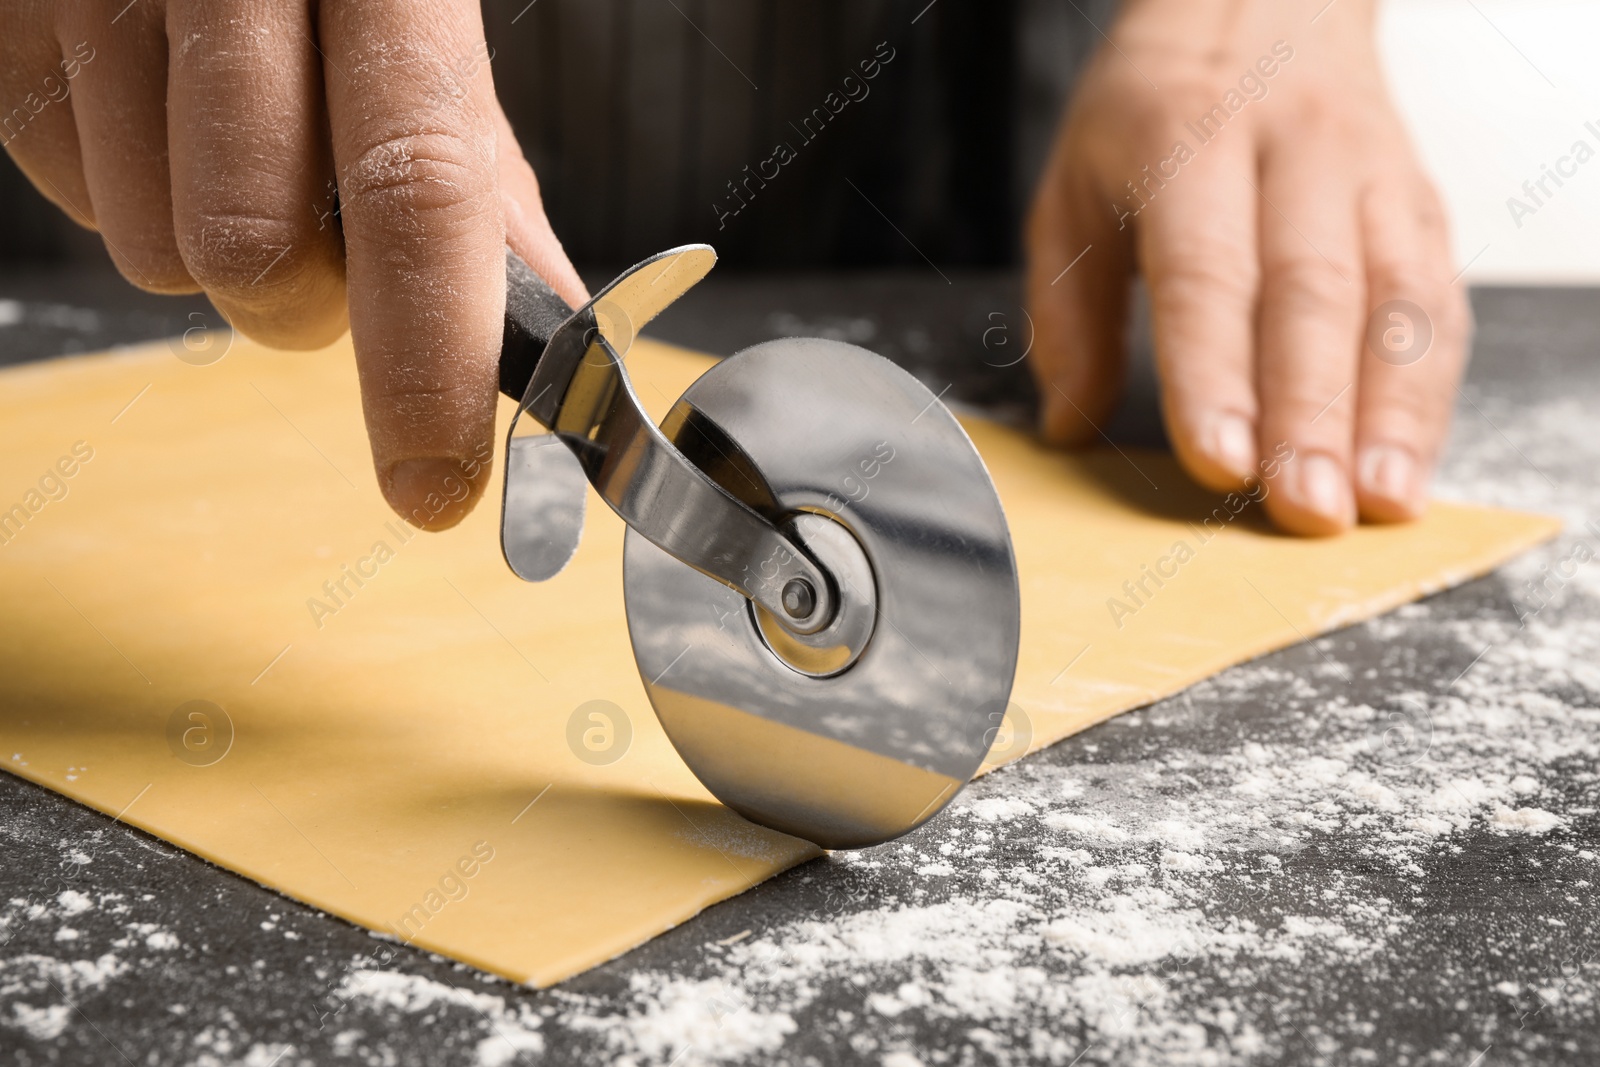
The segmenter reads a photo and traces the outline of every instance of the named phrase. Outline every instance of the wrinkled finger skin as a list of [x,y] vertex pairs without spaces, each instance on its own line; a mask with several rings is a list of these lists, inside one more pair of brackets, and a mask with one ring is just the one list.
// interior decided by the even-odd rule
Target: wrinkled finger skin
[[1127,287],[1135,270],[1149,287],[1163,414],[1175,454],[1195,480],[1214,490],[1250,489],[1280,529],[1301,535],[1331,535],[1360,522],[1401,522],[1421,515],[1469,348],[1470,318],[1463,289],[1455,277],[1445,215],[1386,94],[1374,44],[1374,4],[1358,0],[1325,7],[1254,0],[1128,0],[1078,84],[1038,189],[1026,230],[1028,301],[1039,330],[1031,361],[1042,395],[1041,432],[1051,442],[1071,446],[1092,443],[1118,402],[1123,373]]
[[508,244],[572,304],[587,295],[545,216],[537,183],[495,98],[477,0],[372,0],[363,3],[266,0],[9,0],[0,12],[0,138],[30,181],[77,222],[99,232],[114,263],[130,282],[153,292],[205,292],[234,328],[275,348],[320,348],[351,329],[378,483],[397,513],[424,529],[447,529],[467,514],[489,482],[504,285],[504,249]]

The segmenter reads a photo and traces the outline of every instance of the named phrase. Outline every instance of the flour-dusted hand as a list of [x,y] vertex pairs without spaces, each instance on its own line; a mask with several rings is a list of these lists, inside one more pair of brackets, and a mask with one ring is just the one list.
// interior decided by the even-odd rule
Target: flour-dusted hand
[[1177,455],[1197,481],[1221,491],[1268,473],[1267,511],[1283,529],[1302,534],[1337,533],[1357,520],[1398,521],[1420,515],[1466,357],[1470,312],[1453,274],[1445,214],[1386,95],[1374,44],[1372,4],[1366,0],[1222,3],[1215,0],[1129,0],[1082,78],[1042,181],[1028,226],[1028,299],[1037,328],[1033,367],[1042,387],[1044,434],[1060,444],[1091,443],[1116,402],[1122,378],[1129,273],[1137,267],[1149,287],[1165,420]]
[[78,222],[99,231],[120,272],[140,288],[167,293],[205,291],[235,329],[275,347],[314,348],[352,330],[376,470],[387,500],[407,520],[434,530],[459,522],[486,485],[493,428],[507,242],[571,303],[585,300],[584,288],[547,224],[533,171],[523,158],[495,97],[477,0],[379,0],[319,4],[285,0],[15,0],[0,9],[0,100],[23,107],[4,128],[5,148],[40,190]]

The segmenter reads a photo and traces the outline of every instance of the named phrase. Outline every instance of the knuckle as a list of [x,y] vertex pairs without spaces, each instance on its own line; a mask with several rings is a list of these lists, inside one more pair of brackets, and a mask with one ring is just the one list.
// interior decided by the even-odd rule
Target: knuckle
[[1319,84],[1309,89],[1295,94],[1284,118],[1300,139],[1318,139],[1360,137],[1360,130],[1352,128],[1353,119],[1347,97],[1341,90]]
[[1228,91],[1235,88],[1230,82],[1229,73],[1222,65],[1223,60],[1216,53],[1197,59],[1196,65],[1186,72],[1177,72],[1169,94],[1162,94],[1168,102],[1162,109],[1174,116],[1205,116],[1220,108],[1226,114],[1227,106],[1223,99]]
[[1151,274],[1152,298],[1160,305],[1178,309],[1207,304],[1220,304],[1231,310],[1248,309],[1255,300],[1259,277],[1253,256],[1234,256],[1219,254],[1219,250],[1190,245],[1169,248]]
[[1325,261],[1320,258],[1295,258],[1271,265],[1266,272],[1270,300],[1291,315],[1327,316],[1346,313],[1355,308],[1360,293],[1353,280],[1359,276],[1357,268],[1351,262]]
[[1375,255],[1368,269],[1368,283],[1375,302],[1400,298],[1413,300],[1431,314],[1437,310],[1442,311],[1446,292],[1438,277],[1439,272],[1433,264],[1414,258],[1400,258],[1379,253]]
[[1354,389],[1341,396],[1351,382],[1335,373],[1295,374],[1292,379],[1264,382],[1263,408],[1268,420],[1296,439],[1309,442],[1343,437],[1352,419],[1355,406],[1351,402]]
[[1193,143],[1193,134],[1186,128],[1190,122],[1198,123],[1210,119],[1226,125],[1234,116],[1221,101],[1228,86],[1217,87],[1217,82],[1210,77],[1193,78],[1172,87],[1170,92],[1155,93],[1135,74],[1136,83],[1120,107],[1101,116],[1101,132],[1111,143],[1133,145],[1141,155],[1170,153],[1176,142]]
[[400,234],[436,234],[477,224],[485,214],[499,210],[492,143],[479,143],[457,134],[437,132],[408,132],[371,140],[343,169],[339,184],[342,208],[357,223]]
[[191,275],[206,291],[253,303],[270,301],[298,288],[315,261],[314,248],[305,228],[279,218],[220,212],[204,212],[179,227],[180,250]]
[[105,242],[114,264],[125,279],[141,290],[163,294],[194,293],[197,284],[186,267],[172,238],[146,240],[120,236],[114,241],[107,235]]
[[1406,380],[1388,382],[1383,388],[1373,391],[1371,397],[1363,404],[1360,419],[1362,437],[1407,440],[1420,440],[1447,423],[1450,411],[1447,391],[1427,383]]
[[377,440],[387,442],[383,451],[391,451],[398,446],[422,450],[419,454],[446,455],[468,455],[480,441],[493,436],[495,385],[489,376],[444,375],[441,371],[413,370],[411,374],[369,384],[364,381],[363,392],[368,424]]
[[390,419],[401,425],[418,427],[435,426],[441,423],[467,425],[480,419],[486,407],[492,411],[494,390],[492,381],[485,375],[475,376],[469,381],[459,377],[449,380],[424,380],[413,374],[380,384],[373,390],[373,396],[389,413]]
[[1175,133],[1181,126],[1181,110],[1162,100],[1141,96],[1131,101],[1122,114],[1109,118],[1108,127],[1114,122],[1116,136],[1146,151],[1155,151],[1170,147]]

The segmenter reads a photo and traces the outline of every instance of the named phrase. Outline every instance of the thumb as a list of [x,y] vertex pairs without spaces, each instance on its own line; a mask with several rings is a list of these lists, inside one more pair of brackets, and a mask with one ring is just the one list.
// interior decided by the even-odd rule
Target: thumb
[[497,99],[494,106],[497,129],[497,168],[503,210],[507,245],[569,304],[576,307],[589,300],[588,291],[566,254],[545,213],[536,174],[523,155],[515,134]]
[[1121,228],[1107,198],[1097,195],[1092,177],[1073,166],[1059,149],[1038,190],[1027,227],[1026,300],[1036,328],[1031,364],[1041,395],[1041,432],[1047,441],[1073,447],[1096,439],[1120,397],[1125,376],[1125,327],[1132,253],[1132,225]]

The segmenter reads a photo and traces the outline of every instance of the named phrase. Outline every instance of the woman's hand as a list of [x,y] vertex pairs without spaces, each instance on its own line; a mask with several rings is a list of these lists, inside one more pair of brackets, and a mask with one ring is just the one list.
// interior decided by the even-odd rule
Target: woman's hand
[[1471,329],[1467,304],[1454,276],[1444,213],[1385,92],[1374,46],[1372,5],[1364,0],[1284,4],[1270,0],[1128,0],[1076,92],[1036,198],[1028,229],[1028,300],[1037,329],[1033,366],[1043,394],[1043,433],[1058,444],[1090,443],[1113,408],[1121,386],[1129,273],[1139,268],[1150,291],[1165,420],[1177,455],[1196,480],[1216,490],[1234,489],[1292,448],[1294,457],[1271,480],[1265,507],[1278,526],[1301,535],[1335,533],[1360,519],[1382,522],[1410,519],[1423,512],[1430,473],[1444,439]]
[[274,347],[314,348],[352,330],[378,483],[395,511],[418,525],[439,530],[460,521],[485,486],[492,441],[507,243],[571,303],[587,296],[545,218],[534,173],[522,157],[494,94],[477,0],[392,0],[315,4],[297,0],[13,0],[0,11],[0,100],[11,113],[0,124],[7,150],[39,189],[79,223],[99,231],[120,272],[140,288],[165,293],[204,291],[235,328]]

